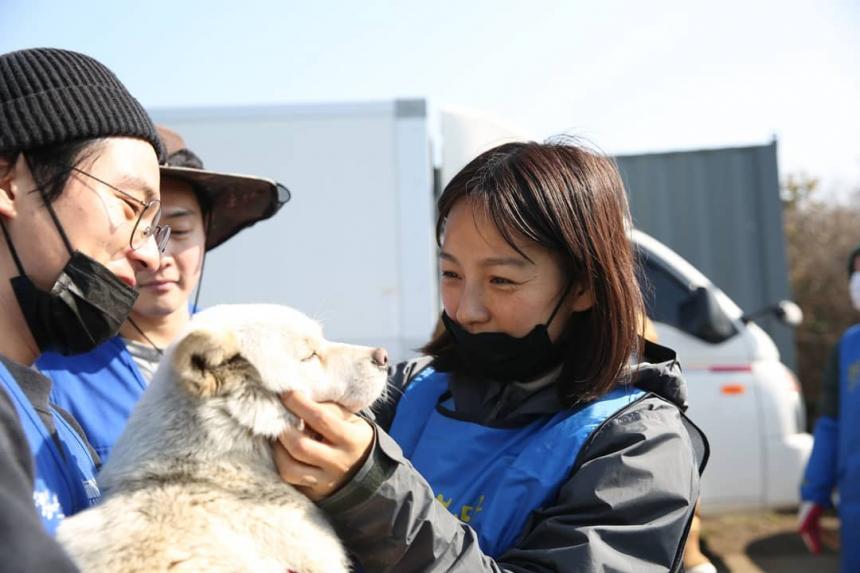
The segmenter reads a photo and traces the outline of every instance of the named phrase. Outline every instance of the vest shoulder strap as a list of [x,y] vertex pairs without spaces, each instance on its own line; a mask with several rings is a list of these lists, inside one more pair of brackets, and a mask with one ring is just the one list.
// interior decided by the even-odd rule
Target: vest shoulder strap
[[434,357],[426,356],[421,357],[398,364],[389,375],[389,391],[390,399],[385,401],[384,408],[380,408],[373,413],[373,418],[377,425],[385,430],[389,430],[393,421],[396,410],[406,388],[414,379],[420,373],[432,363]]

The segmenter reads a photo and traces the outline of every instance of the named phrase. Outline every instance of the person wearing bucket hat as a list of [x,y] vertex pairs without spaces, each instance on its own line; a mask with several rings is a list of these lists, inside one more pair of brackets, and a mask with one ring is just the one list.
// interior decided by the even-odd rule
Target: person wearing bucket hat
[[[814,444],[801,485],[801,504],[798,514],[798,531],[812,554],[820,553],[822,546],[820,520],[824,511],[834,506],[833,495],[834,489],[839,491],[838,513],[840,521],[841,571],[848,572],[860,571],[860,547],[856,542],[860,533],[860,335],[860,324],[855,324],[844,333],[832,352],[823,376],[821,398],[819,402],[820,416],[815,425]],[[847,265],[850,299],[855,310],[860,311],[860,244],[849,255]]]
[[151,379],[165,348],[187,324],[196,305],[188,304],[196,287],[198,292],[205,253],[219,246],[243,229],[274,215],[289,198],[287,188],[269,179],[205,171],[201,159],[188,149],[180,135],[160,125],[157,129],[168,152],[167,164],[161,166],[162,220],[172,228],[171,240],[162,256],[160,267],[143,269],[135,276],[141,293],[119,335],[87,353],[70,357],[52,353],[44,354],[35,365],[53,380],[52,401],[72,413],[82,426],[89,440],[103,461],[107,459],[131,412]]
[[3,566],[22,571],[64,571],[72,567],[60,549],[46,536],[54,531],[64,517],[94,504],[100,495],[95,479],[98,460],[73,417],[48,403],[51,381],[29,367],[42,353],[50,351],[69,355],[86,352],[115,335],[137,299],[136,273],[159,266],[160,251],[169,237],[169,228],[160,225],[159,162],[165,151],[148,114],[107,67],[86,55],[61,49],[35,48],[0,54],[0,314],[0,544]]

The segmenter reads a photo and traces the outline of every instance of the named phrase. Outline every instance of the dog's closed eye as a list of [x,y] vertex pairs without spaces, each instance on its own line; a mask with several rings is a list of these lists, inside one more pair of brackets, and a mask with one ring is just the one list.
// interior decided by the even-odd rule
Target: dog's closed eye
[[312,351],[310,354],[301,360],[303,362],[307,362],[314,359],[319,359],[319,355],[316,351]]

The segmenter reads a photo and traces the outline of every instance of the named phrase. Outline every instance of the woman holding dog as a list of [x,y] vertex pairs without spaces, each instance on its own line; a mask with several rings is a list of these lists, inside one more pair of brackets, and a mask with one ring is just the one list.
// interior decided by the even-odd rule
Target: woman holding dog
[[242,230],[275,214],[290,196],[286,188],[268,179],[206,171],[200,158],[187,148],[180,135],[160,125],[157,130],[166,148],[168,161],[160,169],[162,220],[172,228],[171,240],[163,252],[158,267],[141,269],[135,276],[140,295],[119,334],[89,352],[71,356],[46,352],[35,365],[53,381],[52,402],[70,412],[80,424],[93,447],[104,462],[124,428],[133,408],[148,385],[166,347],[189,323],[192,313],[191,298],[200,281],[205,254],[228,240]]
[[160,226],[159,157],[163,156],[162,145],[147,114],[108,68],[84,55],[60,49],[30,49],[0,55],[0,273],[0,442],[0,557],[4,568],[17,571],[65,571],[74,569],[58,546],[48,536],[65,516],[90,506],[100,495],[94,479],[98,459],[72,417],[48,403],[51,381],[29,367],[42,353],[50,351],[68,355],[87,352],[115,334],[136,301],[135,273],[158,268],[160,252],[169,238],[169,228]]
[[398,366],[391,382],[396,389],[371,423],[332,404],[316,404],[295,393],[284,396],[285,406],[304,419],[310,431],[289,431],[281,437],[274,457],[283,478],[301,489],[327,512],[343,540],[366,571],[678,571],[708,449],[703,434],[684,417],[684,384],[673,352],[641,339],[643,307],[628,230],[631,224],[623,186],[612,161],[578,144],[512,143],[484,152],[453,178],[438,200],[443,329],[424,348],[425,357]]

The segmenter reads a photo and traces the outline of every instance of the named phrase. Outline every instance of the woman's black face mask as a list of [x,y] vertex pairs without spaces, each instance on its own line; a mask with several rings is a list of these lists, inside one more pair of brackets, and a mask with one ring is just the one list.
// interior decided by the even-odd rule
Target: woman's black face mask
[[502,382],[525,381],[532,380],[559,363],[564,353],[564,345],[562,341],[553,344],[548,332],[549,326],[566,298],[572,285],[568,285],[546,323],[536,325],[526,336],[518,338],[502,332],[469,333],[458,323],[443,312],[442,320],[445,327],[454,340],[454,350],[460,362],[470,374],[483,378]]

